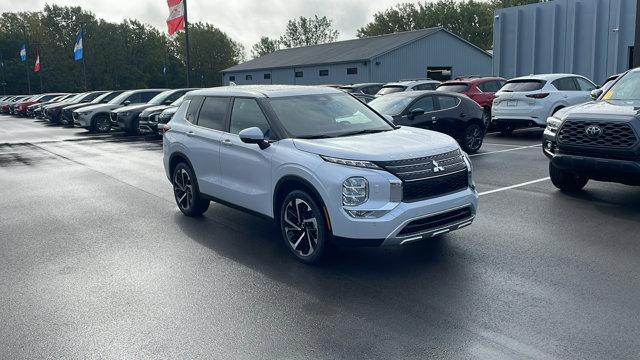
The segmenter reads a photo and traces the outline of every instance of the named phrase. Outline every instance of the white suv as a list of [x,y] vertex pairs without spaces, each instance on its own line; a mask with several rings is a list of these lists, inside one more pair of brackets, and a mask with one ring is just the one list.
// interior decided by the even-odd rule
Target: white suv
[[473,184],[471,163],[454,139],[441,133],[409,127],[395,127],[384,117],[351,96],[339,90],[322,87],[270,86],[232,86],[189,92],[169,124],[161,125],[164,133],[164,165],[167,176],[173,185],[176,202],[180,210],[188,216],[200,216],[208,209],[210,201],[231,205],[274,220],[280,227],[286,245],[299,260],[309,263],[318,261],[329,243],[369,246],[403,244],[429,238],[470,225],[475,218],[478,195]]
[[505,135],[510,134],[515,128],[530,127],[546,127],[546,119],[560,109],[592,100],[590,92],[598,87],[586,78],[578,75],[570,74],[542,74],[517,78],[507,81],[503,87],[496,93],[492,108],[492,121],[501,131]]

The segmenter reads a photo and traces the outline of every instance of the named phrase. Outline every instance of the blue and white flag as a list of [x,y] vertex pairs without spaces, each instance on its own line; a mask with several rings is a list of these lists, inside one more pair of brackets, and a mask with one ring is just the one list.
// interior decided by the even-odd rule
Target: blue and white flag
[[75,43],[74,50],[74,59],[77,60],[81,60],[83,57],[83,33],[79,32]]
[[22,44],[22,46],[20,52],[20,60],[23,62],[27,60],[27,55],[26,44]]

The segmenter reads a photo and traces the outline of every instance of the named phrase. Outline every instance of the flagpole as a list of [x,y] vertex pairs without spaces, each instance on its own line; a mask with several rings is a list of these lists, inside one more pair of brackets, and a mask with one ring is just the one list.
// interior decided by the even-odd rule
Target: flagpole
[[43,84],[42,69],[41,46],[39,43],[37,46],[37,57],[40,64],[40,67],[38,71],[39,75],[40,89],[40,94],[44,93],[43,92]]
[[84,90],[87,91],[88,90],[87,83],[86,67],[85,56],[85,35],[84,22],[81,22],[81,31],[82,51],[82,60],[83,70],[84,86]]
[[2,56],[2,54],[0,51],[0,65],[2,72],[2,78],[1,83],[3,90],[3,95],[6,95],[6,90],[5,71],[5,67],[4,60]]
[[188,28],[187,5],[187,0],[183,0],[184,19],[185,31],[185,49],[186,71],[186,88],[190,87],[190,61],[189,38]]
[[[27,82],[27,86],[28,94],[31,94],[30,73],[30,66],[28,65],[28,61],[25,61],[25,66]],[[22,26],[25,48],[25,53],[27,50],[27,42],[26,27]]]

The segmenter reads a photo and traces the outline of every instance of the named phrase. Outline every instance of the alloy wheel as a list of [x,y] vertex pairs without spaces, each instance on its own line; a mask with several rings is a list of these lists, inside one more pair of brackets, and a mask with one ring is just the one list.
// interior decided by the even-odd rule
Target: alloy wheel
[[465,139],[468,149],[476,151],[481,147],[482,143],[482,130],[477,126],[470,126],[467,130]]
[[103,132],[107,132],[110,128],[109,119],[101,116],[96,119],[96,127],[97,131],[103,133]]
[[318,244],[318,239],[319,233],[317,217],[312,208],[307,202],[299,198],[294,198],[286,205],[285,214],[283,220],[283,224],[287,240],[292,249],[298,254],[303,257],[307,257],[311,255],[316,251]]
[[189,173],[185,169],[181,169],[175,173],[173,184],[174,182],[174,192],[178,205],[183,209],[188,209],[191,207],[193,200],[193,187]]

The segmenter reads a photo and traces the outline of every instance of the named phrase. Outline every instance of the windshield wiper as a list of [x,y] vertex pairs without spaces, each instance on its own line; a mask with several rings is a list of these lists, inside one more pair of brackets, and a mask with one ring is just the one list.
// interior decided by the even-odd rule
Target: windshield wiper
[[373,129],[369,129],[367,130],[363,130],[346,133],[339,135],[339,137],[343,137],[359,135],[370,134],[378,133],[383,132],[391,131],[392,130]]

